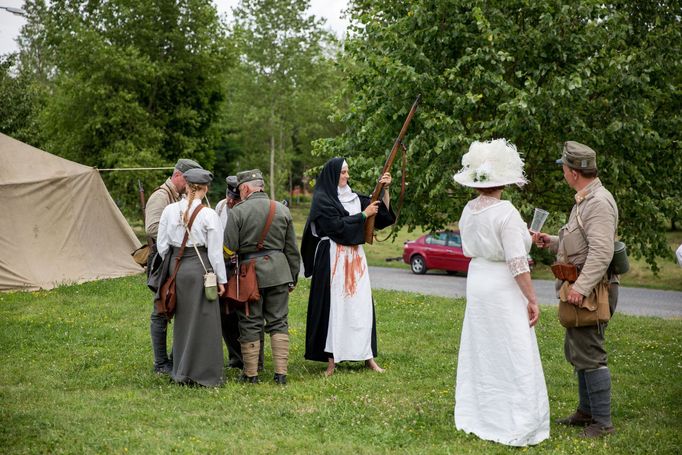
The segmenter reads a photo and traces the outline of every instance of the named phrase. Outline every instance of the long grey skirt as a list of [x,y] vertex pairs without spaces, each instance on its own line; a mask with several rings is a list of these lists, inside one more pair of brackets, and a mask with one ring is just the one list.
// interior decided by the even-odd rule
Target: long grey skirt
[[[194,248],[186,247],[176,279],[176,291],[177,295],[173,334],[173,360],[172,379],[179,383],[189,383],[194,382],[207,387],[220,386],[224,381],[224,367],[219,300],[210,301],[205,298],[203,283],[204,270]],[[172,271],[179,248],[173,248],[170,264]],[[199,248],[204,263],[209,268],[209,263],[205,248]]]

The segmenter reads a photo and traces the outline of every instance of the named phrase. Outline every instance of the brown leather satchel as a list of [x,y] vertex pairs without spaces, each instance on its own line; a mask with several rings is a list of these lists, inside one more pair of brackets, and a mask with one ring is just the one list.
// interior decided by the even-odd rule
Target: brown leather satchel
[[[254,258],[242,263],[239,263],[234,272],[228,278],[226,298],[229,304],[224,307],[237,306],[239,307],[244,306],[246,315],[249,316],[249,302],[256,302],[261,298],[260,294],[256,271],[256,259]],[[268,216],[257,246],[257,251],[263,250],[264,245],[264,241],[273,220],[276,206],[274,201],[270,201],[270,208]]]
[[154,302],[157,314],[164,314],[169,321],[173,318],[176,306],[176,276],[179,270],[180,264],[189,235],[188,234],[197,215],[204,206],[201,203],[194,211],[192,214],[188,224],[188,228],[185,233],[181,247],[177,256],[175,265],[172,275],[166,279],[159,291],[160,298]]

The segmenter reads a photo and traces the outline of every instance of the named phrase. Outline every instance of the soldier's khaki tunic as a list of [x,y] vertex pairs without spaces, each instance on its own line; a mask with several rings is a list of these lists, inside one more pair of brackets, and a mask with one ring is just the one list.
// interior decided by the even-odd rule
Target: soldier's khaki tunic
[[[577,265],[581,273],[572,288],[584,296],[588,296],[596,285],[604,278],[613,256],[615,235],[618,222],[618,208],[612,195],[603,185],[598,177],[575,195],[576,203],[572,210],[567,224],[561,228],[559,236],[553,236],[549,248],[556,253],[558,262],[566,262]],[[607,365],[607,355],[604,345],[604,332],[606,324],[599,326],[567,328],[565,339],[565,357],[577,370],[594,369]],[[610,277],[609,302],[612,315],[615,310],[618,296],[618,280],[616,275]],[[577,216],[579,212],[586,238],[581,231]],[[556,280],[557,291],[561,286],[562,281]]]
[[[261,296],[261,301],[249,305],[250,316],[247,318],[243,310],[239,310],[240,343],[245,343],[259,340],[264,318],[267,322],[264,330],[269,333],[288,333],[288,288],[290,283],[296,284],[300,268],[300,262],[293,222],[289,209],[279,202],[275,202],[276,208],[272,223],[264,241],[264,250],[275,250],[266,256],[256,258],[256,270]],[[225,248],[240,255],[257,252],[257,244],[269,214],[270,200],[265,192],[256,192],[232,208],[228,218],[224,236]]]
[[154,191],[147,201],[145,209],[145,231],[148,236],[156,240],[158,233],[158,227],[161,215],[165,207],[180,200],[180,196],[176,188],[169,177],[159,188]]

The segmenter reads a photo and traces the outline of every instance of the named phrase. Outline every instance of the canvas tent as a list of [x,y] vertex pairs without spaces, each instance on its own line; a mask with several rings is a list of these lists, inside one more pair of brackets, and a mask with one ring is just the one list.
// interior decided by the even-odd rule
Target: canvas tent
[[130,253],[140,245],[135,235],[109,194],[97,170],[47,153],[0,133],[0,291],[51,289],[61,284],[71,284],[140,273],[143,269],[133,261]]

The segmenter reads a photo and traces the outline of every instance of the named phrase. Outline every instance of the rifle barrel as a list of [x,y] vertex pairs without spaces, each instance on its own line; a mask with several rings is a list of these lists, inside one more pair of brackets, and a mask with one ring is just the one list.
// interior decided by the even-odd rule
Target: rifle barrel
[[[386,161],[382,170],[382,175],[390,171],[398,151],[406,134],[408,128],[414,116],[421,99],[421,95],[418,95],[413,104],[401,129],[399,134],[394,143],[390,153]],[[374,217],[370,217],[365,222],[365,242],[369,244],[373,244],[374,224]],[[371,202],[374,202],[378,200],[385,185],[379,181],[371,195]]]

